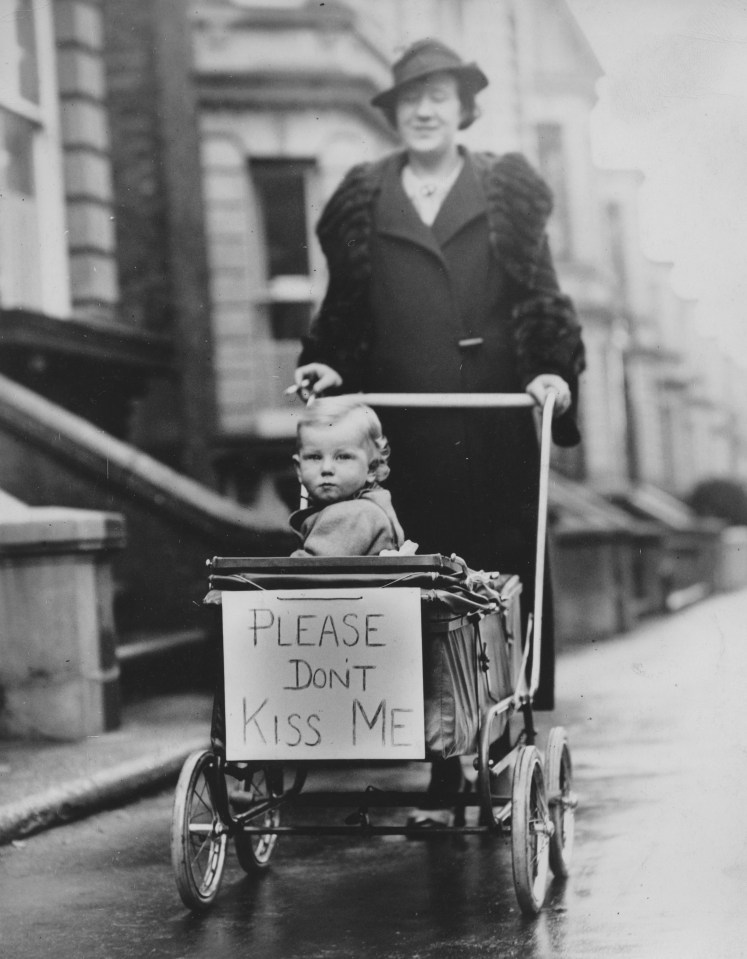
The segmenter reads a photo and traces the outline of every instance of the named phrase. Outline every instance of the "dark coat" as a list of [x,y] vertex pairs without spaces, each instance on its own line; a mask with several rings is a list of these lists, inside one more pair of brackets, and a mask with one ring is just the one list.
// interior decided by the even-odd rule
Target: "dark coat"
[[[405,195],[400,182],[401,154],[351,171],[326,208],[317,229],[331,269],[328,292],[300,360],[326,362],[343,375],[345,390],[424,392],[517,392],[539,372],[556,372],[570,382],[575,397],[584,356],[579,327],[570,301],[560,293],[547,246],[545,223],[551,207],[549,191],[522,157],[466,156],[463,169],[431,228],[424,225]],[[389,487],[406,536],[419,543],[421,552],[459,553],[471,567],[519,573],[525,586],[524,612],[531,609],[538,484],[538,448],[530,411],[383,413],[382,418],[392,449]],[[569,445],[578,440],[574,411],[555,421],[555,440]],[[552,656],[547,661],[540,705],[552,705]],[[545,612],[547,652],[552,651],[550,607]]]
[[[548,246],[545,227],[553,206],[549,189],[520,154],[502,155],[466,154],[466,167],[471,167],[486,206],[488,240],[493,262],[515,285],[509,335],[515,345],[517,372],[523,386],[540,372],[556,372],[568,381],[575,396],[578,376],[584,367],[584,353],[580,330],[571,301],[560,293]],[[317,231],[329,268],[328,288],[322,307],[304,344],[300,362],[325,361],[343,376],[346,390],[358,390],[366,379],[369,354],[377,333],[371,312],[372,250],[376,212],[384,181],[401,168],[405,155],[397,154],[376,162],[353,167],[341,183],[322,212]],[[578,443],[574,404],[572,413],[554,421],[554,440],[562,446]]]
[[365,487],[352,498],[327,505],[306,507],[293,513],[290,518],[290,524],[302,541],[303,546],[292,553],[292,557],[327,556],[353,556],[378,555],[383,549],[394,550],[402,546],[405,539],[404,534],[393,507],[390,492],[377,486]]

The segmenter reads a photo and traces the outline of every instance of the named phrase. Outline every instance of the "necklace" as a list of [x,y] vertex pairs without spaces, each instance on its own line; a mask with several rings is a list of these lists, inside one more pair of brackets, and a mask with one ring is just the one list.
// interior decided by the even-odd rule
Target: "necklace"
[[404,191],[414,206],[418,214],[426,225],[432,225],[442,204],[458,177],[463,166],[463,161],[460,156],[459,161],[453,170],[445,176],[424,180],[414,173],[410,165],[406,164],[403,168],[401,174]]
[[454,168],[446,174],[435,177],[423,178],[415,172],[409,164],[403,168],[403,180],[410,193],[415,193],[424,198],[430,199],[439,194],[446,193],[456,180],[462,168],[463,162],[461,156]]

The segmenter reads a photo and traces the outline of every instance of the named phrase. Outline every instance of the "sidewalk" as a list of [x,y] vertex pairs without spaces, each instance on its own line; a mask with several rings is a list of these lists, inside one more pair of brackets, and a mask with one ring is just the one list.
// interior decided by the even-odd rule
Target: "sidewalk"
[[[122,728],[75,743],[0,740],[0,846],[40,831],[135,799],[141,794],[174,784],[185,758],[194,750],[209,746],[211,697],[208,693],[166,693],[123,706]],[[717,597],[676,616],[648,622],[626,635],[626,654],[652,630],[664,636],[687,634],[688,624],[708,619],[721,610],[740,622],[747,597],[746,590],[739,593]],[[561,680],[563,668],[577,669],[577,657],[585,653],[583,648],[562,651],[558,663]],[[538,713],[539,726],[552,720],[568,725],[561,709],[554,714]],[[408,788],[425,788],[419,781]],[[703,632],[702,624],[696,632]]]
[[[211,695],[195,693],[171,693],[153,697],[124,707],[121,729],[75,743],[0,740],[0,846],[20,840],[30,835],[132,800],[175,783],[185,758],[193,751],[208,746],[212,701]],[[370,770],[364,766],[357,772],[348,766],[331,763],[313,773],[316,788],[364,789],[370,780]],[[390,768],[378,768],[376,781],[380,788],[403,788],[424,792],[428,779],[428,766],[422,763],[413,763],[405,776],[401,762]]]
[[19,741],[0,741],[0,844],[4,844],[38,831],[129,800],[146,791],[155,790],[175,781],[186,755],[209,744],[211,698],[206,694],[189,693],[165,695],[124,706],[121,729],[74,743]]

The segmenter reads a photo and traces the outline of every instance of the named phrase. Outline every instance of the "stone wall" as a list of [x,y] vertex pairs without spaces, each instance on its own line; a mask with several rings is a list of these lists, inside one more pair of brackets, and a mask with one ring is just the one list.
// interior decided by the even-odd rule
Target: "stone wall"
[[103,60],[104,39],[100,3],[96,0],[57,0],[54,6],[54,21],[64,169],[72,303],[73,310],[79,316],[110,320],[115,318],[119,292],[117,279],[113,198],[110,163],[110,141]]

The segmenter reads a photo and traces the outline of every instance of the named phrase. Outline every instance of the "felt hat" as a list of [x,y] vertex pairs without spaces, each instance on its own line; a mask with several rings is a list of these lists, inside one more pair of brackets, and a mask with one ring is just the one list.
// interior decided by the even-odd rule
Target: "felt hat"
[[474,94],[486,87],[489,81],[484,73],[474,62],[465,63],[458,54],[440,41],[431,38],[427,38],[413,43],[392,66],[393,86],[376,95],[370,103],[388,112],[395,105],[398,94],[405,85],[415,80],[419,80],[434,73],[446,71],[455,75],[463,88]]

